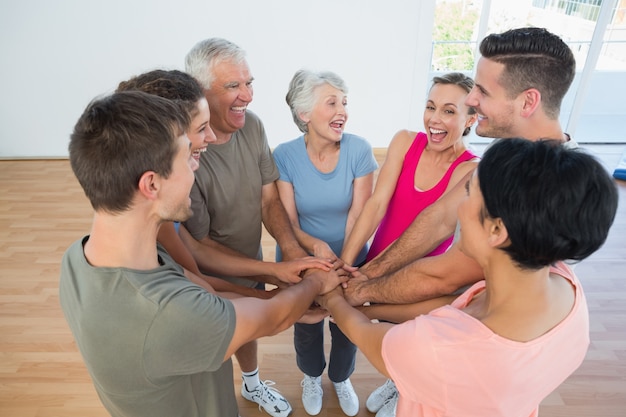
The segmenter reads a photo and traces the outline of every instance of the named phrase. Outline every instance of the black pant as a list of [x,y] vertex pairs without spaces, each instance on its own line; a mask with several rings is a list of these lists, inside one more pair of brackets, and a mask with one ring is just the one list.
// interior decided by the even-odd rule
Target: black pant
[[[294,326],[294,344],[296,352],[297,364],[300,370],[307,375],[314,377],[320,376],[323,372],[326,366],[324,350],[324,326],[325,320],[315,324],[304,324],[296,323]],[[357,348],[340,330],[336,324],[328,322],[332,339],[331,343],[330,362],[328,372],[329,377],[332,382],[341,382],[350,377],[354,370],[356,353]]]

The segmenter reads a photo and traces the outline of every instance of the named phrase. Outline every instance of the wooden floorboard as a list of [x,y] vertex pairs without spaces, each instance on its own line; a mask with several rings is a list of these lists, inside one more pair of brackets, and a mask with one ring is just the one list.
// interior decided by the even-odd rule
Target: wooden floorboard
[[[89,231],[92,214],[91,209],[71,171],[67,160],[21,160],[17,161],[0,161],[0,417],[99,417],[108,415],[100,403],[59,307],[58,292],[59,263],[63,253],[70,243]],[[619,212],[606,245],[594,255],[577,266],[576,270],[586,290],[590,311],[592,343],[584,363],[570,378],[543,402],[540,413],[541,417],[626,416],[626,183],[619,183],[620,203]],[[294,409],[293,417],[306,416],[300,401],[302,376],[296,366],[292,343],[292,329],[275,336],[259,340],[259,357],[261,377],[276,381],[277,387],[290,401]],[[359,352],[352,382],[361,399],[360,416],[374,416],[363,407],[367,395],[384,380]],[[324,374],[324,406],[320,416],[343,416],[329,381]],[[625,146],[596,146],[589,148],[604,161],[608,169],[613,169]],[[255,405],[239,399],[242,417],[264,416]],[[273,241],[265,234],[263,240],[266,259],[273,259]],[[235,387],[240,390],[239,372],[235,369]],[[384,150],[377,150],[377,158],[382,161]]]

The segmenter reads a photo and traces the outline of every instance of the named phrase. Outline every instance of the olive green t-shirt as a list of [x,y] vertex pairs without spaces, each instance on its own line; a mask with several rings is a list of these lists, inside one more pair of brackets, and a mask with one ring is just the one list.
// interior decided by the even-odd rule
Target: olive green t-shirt
[[[261,245],[262,227],[262,187],[278,179],[279,173],[270,150],[263,125],[254,113],[247,111],[245,124],[243,128],[235,132],[226,144],[209,144],[207,151],[201,154],[199,167],[195,173],[195,181],[190,194],[192,203],[193,216],[183,224],[195,239],[200,240],[206,237],[255,259],[262,259]],[[222,277],[232,282],[252,288],[256,283],[247,279],[227,277]],[[204,271],[211,275],[215,274]]]
[[102,403],[113,417],[181,417],[238,416],[238,409],[234,392],[232,361],[222,361],[235,330],[235,311],[231,302],[207,292],[184,277],[182,270],[169,256],[162,247],[158,246],[159,268],[144,271],[121,268],[106,268],[92,267],[85,258],[83,248],[86,237],[72,244],[63,257],[60,280],[60,303]]

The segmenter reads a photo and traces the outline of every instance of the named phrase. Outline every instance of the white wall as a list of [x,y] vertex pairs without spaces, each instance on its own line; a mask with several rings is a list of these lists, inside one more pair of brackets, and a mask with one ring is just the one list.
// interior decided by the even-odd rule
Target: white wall
[[401,128],[422,129],[422,106],[427,88],[434,1],[396,0],[321,0],[306,3],[292,0],[241,1],[187,0],[172,1],[160,0],[23,0],[19,1],[0,0],[0,73],[2,86],[0,100],[0,158],[27,157],[66,157],[69,135],[77,119],[90,100],[98,95],[112,91],[121,80],[153,68],[182,69],[185,54],[198,40],[215,36],[227,38],[246,49],[254,80],[255,96],[250,108],[264,119],[271,147],[300,134],[292,121],[284,98],[289,80],[295,71],[302,67],[335,71],[344,78],[350,88],[349,99],[350,118],[346,130],[364,136],[376,147],[386,147],[394,132]]

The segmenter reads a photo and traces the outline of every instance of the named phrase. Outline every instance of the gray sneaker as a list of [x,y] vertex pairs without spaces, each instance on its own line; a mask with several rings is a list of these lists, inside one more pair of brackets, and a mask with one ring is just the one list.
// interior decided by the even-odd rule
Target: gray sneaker
[[339,402],[340,406],[342,410],[346,415],[351,417],[356,415],[359,410],[359,400],[357,395],[354,390],[349,378],[339,383],[333,383]]
[[366,406],[369,411],[373,413],[378,412],[388,399],[397,394],[397,390],[394,383],[390,378],[384,384],[377,388],[371,393],[366,402]]
[[395,417],[398,398],[398,393],[397,391],[389,398],[387,400],[376,414],[376,417]]
[[302,401],[305,411],[310,415],[316,415],[320,413],[322,406],[323,391],[321,381],[321,376],[313,377],[305,374],[301,384],[303,389],[302,394]]

